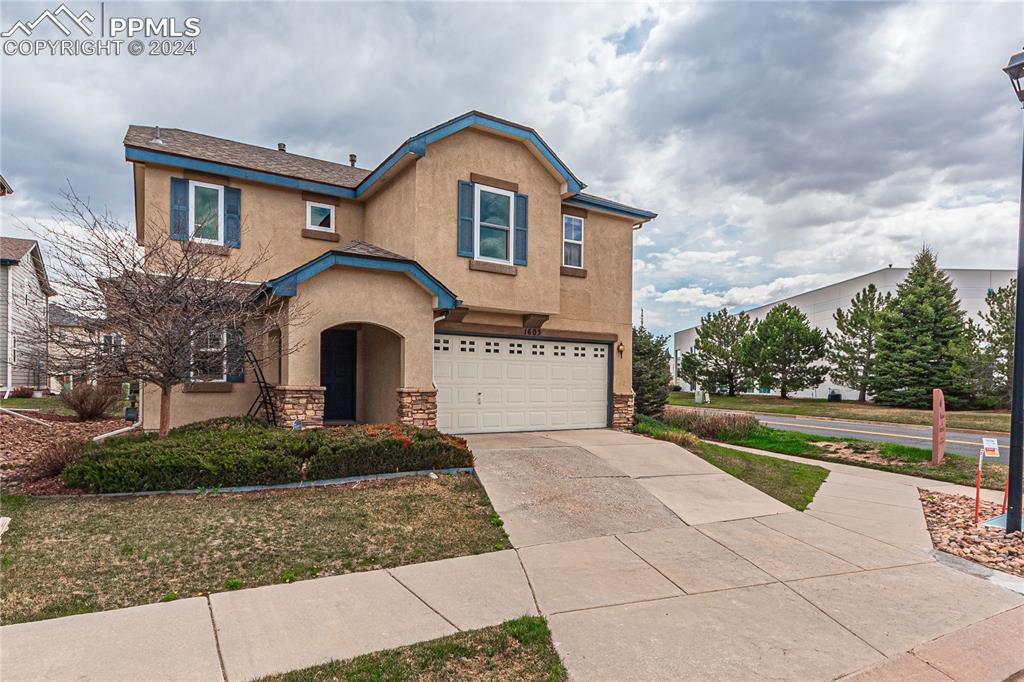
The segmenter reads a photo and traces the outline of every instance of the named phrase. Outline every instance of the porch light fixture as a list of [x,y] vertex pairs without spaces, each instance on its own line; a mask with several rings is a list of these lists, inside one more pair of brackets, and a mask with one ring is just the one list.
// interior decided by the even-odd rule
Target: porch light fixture
[[[1013,372],[1011,394],[1011,437],[1010,441],[1006,520],[1006,532],[1011,533],[1022,529],[1022,496],[1024,485],[1024,299],[1021,289],[1024,284],[1024,160],[1022,160],[1022,182],[1018,232],[1018,257],[1014,348],[1013,353]],[[1013,55],[1004,71],[1009,77],[1020,103],[1024,106],[1024,92],[1021,81],[1024,76],[1024,50]]]
[[624,344],[620,341],[617,346],[616,349],[621,359],[623,355],[625,348]]

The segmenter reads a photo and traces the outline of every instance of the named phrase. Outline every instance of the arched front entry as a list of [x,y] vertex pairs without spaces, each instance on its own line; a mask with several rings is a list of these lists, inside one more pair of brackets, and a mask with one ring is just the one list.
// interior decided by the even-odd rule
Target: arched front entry
[[324,423],[366,422],[371,423],[394,421],[398,416],[397,390],[402,387],[403,375],[402,368],[403,338],[387,328],[370,323],[354,322],[340,325],[323,330],[320,335],[320,385],[324,387]]

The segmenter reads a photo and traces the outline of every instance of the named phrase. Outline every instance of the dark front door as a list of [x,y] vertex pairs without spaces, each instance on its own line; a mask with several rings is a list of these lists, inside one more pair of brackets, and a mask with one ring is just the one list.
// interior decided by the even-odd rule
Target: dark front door
[[356,420],[356,332],[352,330],[326,330],[321,334],[321,384],[326,388],[325,395],[324,420]]

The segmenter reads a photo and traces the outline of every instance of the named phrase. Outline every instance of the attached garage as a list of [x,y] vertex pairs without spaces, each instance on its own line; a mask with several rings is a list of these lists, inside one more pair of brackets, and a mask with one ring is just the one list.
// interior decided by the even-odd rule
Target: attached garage
[[433,355],[434,380],[437,390],[437,421],[439,430],[450,433],[469,433],[594,428],[603,428],[609,425],[609,367],[611,360],[609,344],[545,339],[474,336],[439,334],[434,338]]

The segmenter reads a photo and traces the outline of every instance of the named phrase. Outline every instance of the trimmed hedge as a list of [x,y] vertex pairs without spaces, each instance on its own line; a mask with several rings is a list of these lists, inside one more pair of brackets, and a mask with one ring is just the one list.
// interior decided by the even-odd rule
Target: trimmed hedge
[[83,457],[63,470],[65,485],[102,493],[184,489],[284,483],[382,473],[473,466],[473,458],[464,441],[439,432],[394,424],[328,428],[298,432],[269,427],[265,423],[245,418],[222,418],[174,429],[163,439],[148,434],[116,437],[101,443],[86,443]]

